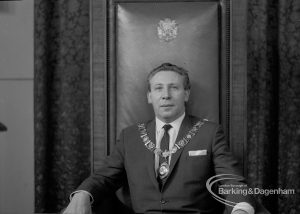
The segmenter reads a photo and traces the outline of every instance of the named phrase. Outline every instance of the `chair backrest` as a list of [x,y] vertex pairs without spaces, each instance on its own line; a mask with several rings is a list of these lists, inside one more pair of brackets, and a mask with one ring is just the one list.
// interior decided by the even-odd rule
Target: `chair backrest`
[[[187,105],[187,111],[190,114],[220,123],[220,94],[221,63],[220,54],[221,40],[219,32],[220,24],[219,4],[216,2],[171,2],[159,4],[155,3],[120,3],[116,5],[115,14],[116,19],[115,44],[114,48],[116,52],[114,69],[115,73],[111,72],[111,79],[115,79],[114,83],[116,90],[110,95],[115,97],[115,107],[116,117],[113,131],[117,134],[112,139],[112,148],[115,139],[123,128],[141,121],[149,120],[154,117],[152,106],[147,103],[146,95],[147,93],[147,76],[150,71],[161,64],[167,62],[175,64],[188,70],[192,86],[190,99]],[[117,195],[123,203],[128,204],[128,196],[126,191],[120,190]]]
[[153,118],[153,111],[151,106],[147,104],[146,96],[147,90],[147,83],[146,79],[148,72],[166,61],[184,68],[189,71],[192,87],[190,100],[188,104],[188,109],[189,113],[199,117],[203,117],[219,123],[220,107],[220,50],[219,17],[218,2],[171,2],[159,4],[154,3],[121,3],[116,5],[116,32],[115,43],[116,53],[115,69],[116,75],[112,75],[115,79],[116,89],[115,93],[116,99],[116,131],[117,137],[122,128],[126,127],[139,121]]

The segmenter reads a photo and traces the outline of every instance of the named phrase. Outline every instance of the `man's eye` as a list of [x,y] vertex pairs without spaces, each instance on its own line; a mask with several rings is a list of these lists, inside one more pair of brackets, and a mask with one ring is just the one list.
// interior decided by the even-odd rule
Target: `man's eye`
[[155,87],[154,90],[158,91],[162,90],[162,87]]

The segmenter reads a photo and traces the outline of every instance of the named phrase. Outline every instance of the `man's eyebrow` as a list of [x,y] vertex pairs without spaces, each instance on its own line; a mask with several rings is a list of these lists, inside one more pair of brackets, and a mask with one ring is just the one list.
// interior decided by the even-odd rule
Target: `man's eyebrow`
[[154,83],[151,85],[156,86],[166,85],[169,86],[174,86],[175,85],[176,86],[180,84],[174,82],[163,84],[165,83],[156,82],[158,83]]
[[154,83],[153,82],[152,87],[159,87],[163,85],[162,83]]

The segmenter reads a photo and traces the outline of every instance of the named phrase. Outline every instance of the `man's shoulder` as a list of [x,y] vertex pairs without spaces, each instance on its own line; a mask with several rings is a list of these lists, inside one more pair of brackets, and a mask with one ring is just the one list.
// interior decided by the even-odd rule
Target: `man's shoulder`
[[123,130],[124,132],[128,132],[137,131],[140,126],[143,125],[146,127],[150,124],[154,122],[154,119],[150,119],[152,120],[139,121],[124,128]]
[[188,119],[190,120],[192,125],[194,125],[200,122],[201,130],[204,130],[204,132],[211,130],[209,131],[215,131],[221,129],[222,131],[222,126],[218,123],[214,121],[207,119],[203,117],[199,117],[191,115],[188,115]]
[[192,115],[187,115],[188,119],[191,120],[192,123],[194,124],[200,121],[203,122],[208,125],[218,126],[219,124],[213,121],[203,117],[200,117]]

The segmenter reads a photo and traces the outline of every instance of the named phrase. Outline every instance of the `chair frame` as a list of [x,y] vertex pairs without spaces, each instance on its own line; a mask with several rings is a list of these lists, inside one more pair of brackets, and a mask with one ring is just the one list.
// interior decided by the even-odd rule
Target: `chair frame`
[[127,2],[132,2],[136,3],[145,2],[204,2],[219,2],[221,35],[220,63],[220,122],[224,129],[227,140],[233,153],[239,160],[245,176],[247,176],[247,109],[247,55],[246,20],[247,0],[163,0],[159,1],[151,0],[90,0],[90,25],[91,69],[91,147],[91,165],[92,172],[101,164],[104,157],[109,155],[115,143],[116,135],[116,101],[115,61],[116,57],[115,44],[115,9],[117,4]]

